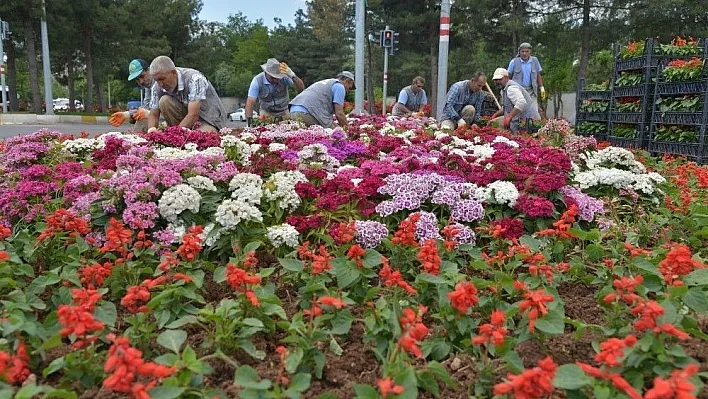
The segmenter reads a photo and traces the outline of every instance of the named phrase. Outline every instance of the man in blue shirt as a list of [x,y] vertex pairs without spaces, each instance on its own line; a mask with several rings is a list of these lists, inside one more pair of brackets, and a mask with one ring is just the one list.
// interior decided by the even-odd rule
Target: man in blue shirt
[[[531,56],[531,52],[532,46],[528,43],[522,43],[519,47],[517,56],[511,60],[507,69],[510,77],[524,88],[531,97],[533,102],[538,106],[538,97],[543,103],[548,98],[543,84],[543,79],[541,73],[543,70],[539,61],[535,56]],[[542,111],[540,107],[538,111]]]
[[336,79],[328,79],[317,82],[313,84],[296,96],[290,103],[290,110],[291,118],[299,121],[303,123],[307,126],[318,125],[328,128],[332,126],[332,115],[335,114],[340,127],[344,128],[348,127],[347,119],[344,113],[344,101],[347,91],[355,88],[355,79],[354,74],[348,71],[343,71],[337,75]]
[[292,70],[286,63],[280,62],[274,58],[269,58],[266,63],[260,66],[264,71],[254,77],[249,87],[245,110],[245,115],[250,125],[252,120],[253,110],[256,100],[260,101],[260,115],[280,119],[289,117],[288,106],[290,100],[288,87],[293,87],[299,92],[304,89],[304,83]]
[[454,130],[459,127],[470,125],[479,120],[483,107],[483,103],[488,94],[481,89],[486,85],[487,79],[485,74],[481,72],[476,72],[471,79],[457,82],[451,86],[448,92],[445,105],[443,109],[441,128],[446,129]]
[[425,81],[424,77],[418,76],[413,79],[413,80],[411,85],[404,88],[399,92],[398,102],[394,105],[392,113],[395,116],[409,116],[415,113],[423,113],[427,100],[426,92],[423,88]]

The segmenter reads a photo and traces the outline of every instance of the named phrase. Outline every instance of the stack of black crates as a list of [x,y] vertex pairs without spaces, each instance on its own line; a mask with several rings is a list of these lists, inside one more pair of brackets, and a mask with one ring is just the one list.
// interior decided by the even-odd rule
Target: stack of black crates
[[[708,54],[708,41],[700,39],[694,54],[674,54],[651,37],[644,42],[644,52],[635,58],[622,58],[618,47],[616,52],[613,74],[609,89],[605,91],[589,90],[581,79],[578,84],[576,107],[576,133],[584,135],[593,135],[599,140],[607,140],[613,145],[628,148],[642,148],[656,154],[671,154],[684,155],[698,162],[708,162],[708,149],[705,144],[706,128],[708,121],[708,69],[705,65]],[[688,61],[695,57],[702,60],[705,66],[699,80],[687,82],[666,82],[663,71],[672,61],[681,60]],[[605,109],[600,104],[606,105]]]

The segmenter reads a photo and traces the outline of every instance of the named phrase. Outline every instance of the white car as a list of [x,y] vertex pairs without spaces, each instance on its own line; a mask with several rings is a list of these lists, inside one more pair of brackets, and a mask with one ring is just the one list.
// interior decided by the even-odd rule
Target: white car
[[[244,108],[239,108],[234,112],[229,114],[228,117],[229,121],[242,121],[240,122],[246,121],[246,117],[245,110]],[[258,118],[259,114],[254,109],[253,114],[253,118]]]

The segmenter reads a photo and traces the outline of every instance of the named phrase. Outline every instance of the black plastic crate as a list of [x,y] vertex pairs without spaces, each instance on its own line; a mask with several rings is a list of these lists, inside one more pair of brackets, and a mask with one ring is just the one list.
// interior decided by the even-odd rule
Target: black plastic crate
[[708,152],[705,143],[691,143],[669,142],[659,142],[651,141],[648,146],[649,151],[655,154],[661,154],[680,155],[692,158],[695,162],[702,163],[708,161]]
[[659,59],[655,55],[649,56],[645,55],[640,57],[628,59],[623,60],[618,58],[615,63],[615,67],[617,71],[622,71],[635,70],[644,68],[649,67],[656,67],[659,63]]
[[608,113],[606,112],[599,113],[585,112],[581,112],[576,115],[576,126],[580,122],[584,121],[605,122],[608,120]]
[[608,136],[606,140],[610,142],[614,146],[626,148],[631,149],[643,149],[644,147],[641,139],[636,138],[632,139],[612,136]]
[[642,97],[647,93],[648,89],[646,84],[643,84],[635,86],[618,87],[614,87],[612,91],[612,96],[616,98],[619,97]]
[[637,124],[643,121],[645,113],[639,112],[635,112],[631,113],[627,112],[612,112],[611,117],[612,121],[618,123],[624,123]]
[[611,96],[611,90],[597,91],[588,91],[582,90],[578,92],[578,99],[581,100],[609,100]]
[[708,89],[708,82],[704,80],[699,81],[679,82],[660,82],[656,84],[656,95],[675,95],[698,94],[706,92]]
[[671,112],[661,113],[657,111],[653,114],[652,123],[662,124],[701,125],[703,122],[703,113],[701,112],[686,113],[682,112]]

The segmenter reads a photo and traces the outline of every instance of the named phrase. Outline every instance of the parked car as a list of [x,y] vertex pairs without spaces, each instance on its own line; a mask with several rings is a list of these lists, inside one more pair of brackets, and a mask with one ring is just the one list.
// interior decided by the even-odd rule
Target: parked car
[[[69,99],[65,98],[58,98],[53,100],[53,110],[56,111],[65,111],[63,112],[69,111],[69,103],[70,105]],[[83,111],[84,107],[81,101],[75,99],[75,107],[76,111]]]
[[[242,122],[246,120],[245,109],[243,108],[238,108],[236,111],[228,115],[229,122],[230,121],[242,121]],[[254,110],[253,113],[253,118],[258,118],[259,116],[258,112]]]

